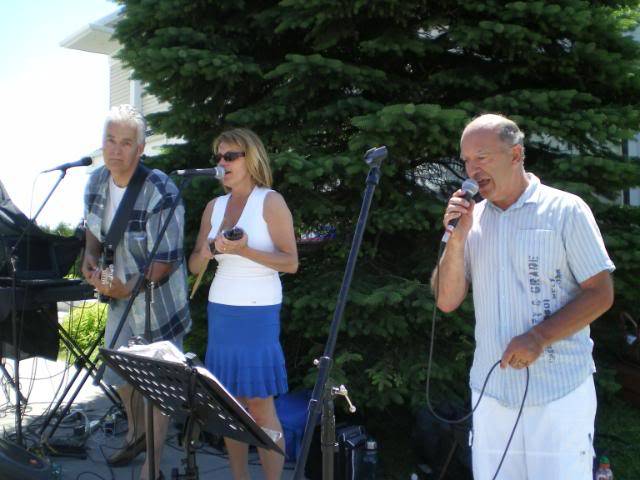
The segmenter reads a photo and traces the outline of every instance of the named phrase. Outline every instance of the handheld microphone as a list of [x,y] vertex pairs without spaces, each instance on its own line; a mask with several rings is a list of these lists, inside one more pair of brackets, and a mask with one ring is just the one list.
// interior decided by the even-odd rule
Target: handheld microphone
[[[462,183],[461,189],[464,193],[463,198],[468,201],[471,201],[476,194],[478,193],[479,187],[478,183],[474,180],[469,178]],[[451,234],[459,222],[460,216],[449,221],[444,234],[441,241],[446,244],[449,239]]]
[[74,162],[69,162],[50,169],[45,170],[40,173],[46,173],[58,170],[65,171],[70,168],[81,166],[87,166],[91,165],[93,161],[91,157],[84,157],[79,160]]
[[208,176],[212,176],[219,180],[223,178],[225,174],[224,167],[217,166],[212,168],[196,169],[189,169],[177,170],[173,172],[175,175],[183,177]]
[[241,228],[236,226],[231,229],[226,230],[222,231],[222,234],[226,239],[236,241],[234,240],[238,240],[242,238],[244,234],[244,230]]

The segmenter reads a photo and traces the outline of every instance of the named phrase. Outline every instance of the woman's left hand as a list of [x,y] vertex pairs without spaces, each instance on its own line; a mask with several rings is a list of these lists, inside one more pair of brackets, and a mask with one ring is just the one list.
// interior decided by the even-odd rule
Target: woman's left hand
[[221,234],[218,235],[215,240],[215,247],[218,252],[224,254],[234,254],[241,255],[242,250],[246,248],[248,240],[249,239],[245,231],[242,237],[237,240],[230,240],[226,238]]

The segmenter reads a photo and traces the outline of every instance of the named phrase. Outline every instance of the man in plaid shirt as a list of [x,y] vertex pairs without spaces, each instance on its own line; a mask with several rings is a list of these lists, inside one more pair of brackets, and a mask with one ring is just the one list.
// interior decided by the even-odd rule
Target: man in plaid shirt
[[[103,282],[103,272],[98,263],[103,242],[126,190],[137,168],[144,150],[146,125],[143,116],[128,104],[112,108],[106,120],[103,142],[104,166],[97,168],[90,177],[85,192],[86,247],[82,268],[83,276],[102,294],[110,297],[108,318],[105,333],[105,344],[109,346],[121,321],[123,326],[113,348],[126,345],[132,336],[145,336],[145,294],[137,296],[127,317],[122,319],[133,289],[142,271],[177,194],[177,186],[162,172],[154,169],[149,172],[135,201],[122,238],[115,249],[113,279],[109,282]],[[183,337],[191,329],[191,318],[189,313],[183,247],[184,208],[181,203],[174,212],[146,277],[153,301],[151,307],[149,341],[169,340],[181,349]],[[145,449],[144,415],[140,395],[133,395],[133,388],[108,368],[104,380],[117,387],[127,414],[129,428],[125,445],[107,461],[114,466],[126,465]],[[155,410],[154,430],[157,471],[169,419]],[[142,468],[142,477],[148,470]]]

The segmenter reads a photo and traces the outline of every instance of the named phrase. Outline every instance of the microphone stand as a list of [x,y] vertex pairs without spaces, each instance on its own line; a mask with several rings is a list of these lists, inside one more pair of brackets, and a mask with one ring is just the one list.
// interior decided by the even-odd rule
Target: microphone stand
[[13,384],[16,395],[15,424],[16,430],[16,442],[19,446],[24,447],[22,435],[22,421],[19,365],[20,361],[20,354],[19,343],[22,341],[18,337],[17,303],[16,286],[17,262],[16,252],[17,248],[24,237],[33,227],[37,218],[56,189],[66,174],[66,169],[62,169],[56,182],[51,189],[34,216],[31,218],[18,239],[11,248],[10,256],[11,276],[12,302],[11,310],[12,314],[12,341],[14,349],[14,375]]
[[[387,149],[384,147],[374,148],[366,152],[364,159],[370,168],[366,181],[366,187],[363,200],[339,294],[323,356],[313,362],[318,366],[319,372],[309,404],[309,412],[307,418],[299,456],[297,460],[294,475],[294,480],[301,480],[309,452],[313,431],[322,407],[322,431],[321,435],[323,475],[323,480],[333,480],[333,467],[334,453],[337,447],[335,440],[335,418],[333,410],[333,396],[338,394],[347,396],[343,385],[337,389],[331,381],[327,386],[340,324],[342,319],[358,254],[365,229],[370,207],[375,189],[379,182],[381,161],[387,156]],[[351,412],[356,410],[349,402]]]
[[[147,398],[145,398],[145,425],[146,443],[148,466],[147,479],[155,479],[155,466],[156,462],[155,453],[154,413],[152,402]],[[147,281],[145,291],[145,318],[144,337],[147,343],[151,343],[151,305],[153,302],[153,297],[154,283]],[[168,224],[172,217],[175,209],[172,209],[168,217],[163,226]],[[158,245],[166,227],[156,239]],[[119,337],[114,336],[112,343]],[[149,272],[152,263],[148,263]],[[132,398],[136,393],[132,390]],[[154,257],[150,255],[150,260]],[[174,274],[172,271],[169,275]]]
[[[154,258],[175,211],[181,199],[181,191],[191,182],[191,177],[185,177],[184,181],[177,187],[177,193],[168,215],[160,230],[142,271],[144,273],[139,276],[133,288],[129,299],[108,347],[109,351],[113,349],[135,300],[141,290]],[[147,479],[155,479],[155,444],[153,436],[153,410],[150,402],[147,402],[146,430],[147,454],[149,458]],[[87,371],[78,386],[52,428],[51,432],[44,438],[49,438],[57,429],[91,373]],[[151,292],[147,284],[145,299],[145,339],[150,342],[150,316]],[[89,357],[97,345],[97,341],[92,347],[88,355]]]

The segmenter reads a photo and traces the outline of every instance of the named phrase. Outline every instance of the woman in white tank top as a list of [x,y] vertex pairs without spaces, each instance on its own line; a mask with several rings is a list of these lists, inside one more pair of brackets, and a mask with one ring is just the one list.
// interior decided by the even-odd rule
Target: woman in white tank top
[[[291,213],[281,195],[270,189],[272,178],[268,159],[264,146],[255,133],[246,129],[235,129],[221,133],[213,143],[214,159],[225,171],[223,185],[227,194],[210,201],[204,210],[195,248],[189,259],[189,269],[195,275],[205,268],[209,259],[215,258],[219,265],[209,291],[208,314],[209,333],[205,364],[248,411],[259,426],[281,433],[277,444],[284,450],[284,439],[272,397],[286,392],[288,387],[283,353],[279,341],[280,323],[279,316],[282,294],[279,272],[295,273],[299,265]],[[248,478],[248,446],[225,437],[232,472],[235,479]],[[285,459],[280,454],[259,449],[265,479],[280,479]],[[239,240],[229,240],[221,233],[234,227],[240,227],[244,233]]]

